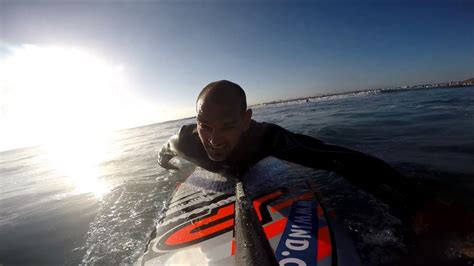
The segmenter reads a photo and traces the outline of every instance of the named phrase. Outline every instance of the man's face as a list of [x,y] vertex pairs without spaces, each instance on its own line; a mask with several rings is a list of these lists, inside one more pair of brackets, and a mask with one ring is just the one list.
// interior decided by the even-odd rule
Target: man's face
[[200,139],[206,151],[209,158],[214,161],[222,161],[228,158],[238,143],[242,134],[248,129],[251,117],[251,110],[249,110],[243,114],[240,111],[237,104],[220,104],[199,100],[197,106],[197,128]]

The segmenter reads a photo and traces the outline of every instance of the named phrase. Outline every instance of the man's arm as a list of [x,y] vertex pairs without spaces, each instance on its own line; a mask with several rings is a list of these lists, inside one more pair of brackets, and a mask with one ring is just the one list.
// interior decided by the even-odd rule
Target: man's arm
[[178,149],[177,149],[179,141],[179,133],[174,135],[173,135],[162,147],[158,155],[158,162],[163,168],[167,169],[171,169],[178,170],[178,168],[168,162],[174,157],[178,155]]
[[314,138],[304,135],[290,132],[278,126],[274,125],[270,132],[273,143],[269,143],[274,149],[274,156],[278,158],[313,168],[333,171],[343,176],[354,185],[372,194],[390,205],[400,207],[408,207],[413,210],[433,198],[428,192],[422,190],[403,176],[389,165],[381,160],[370,155],[355,151],[339,146],[326,144]]
[[353,184],[369,192],[393,207],[414,218],[413,227],[416,233],[426,235],[438,232],[456,232],[466,235],[472,234],[474,226],[474,214],[463,206],[455,202],[447,203],[439,198],[434,193],[422,188],[411,182],[386,163],[381,160],[369,155],[338,146],[325,144],[318,140],[308,136],[290,132],[278,126],[270,124],[265,139],[269,140],[267,147],[275,157],[309,167],[334,171],[342,175]]
[[158,164],[160,164],[163,168],[167,169],[171,169],[178,170],[178,168],[168,162],[176,156],[179,156],[181,153],[179,149],[180,145],[179,146],[181,136],[183,132],[183,127],[182,127],[177,134],[175,134],[169,138],[167,142],[162,146],[160,151],[158,154]]

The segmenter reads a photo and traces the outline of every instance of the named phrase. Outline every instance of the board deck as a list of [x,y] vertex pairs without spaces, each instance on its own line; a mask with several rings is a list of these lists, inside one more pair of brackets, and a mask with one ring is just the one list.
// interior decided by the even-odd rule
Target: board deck
[[[285,173],[290,170],[285,164],[277,159],[269,157],[259,163],[246,174],[243,179],[260,223],[280,265],[359,265],[360,261],[350,239],[323,208],[312,189],[297,189],[278,185],[285,177]],[[156,235],[149,243],[147,250],[137,263],[142,265],[177,264],[233,265],[236,245],[234,238],[234,210],[235,202],[234,189],[235,181],[198,168],[184,183],[180,184],[170,201],[164,217],[157,226]]]

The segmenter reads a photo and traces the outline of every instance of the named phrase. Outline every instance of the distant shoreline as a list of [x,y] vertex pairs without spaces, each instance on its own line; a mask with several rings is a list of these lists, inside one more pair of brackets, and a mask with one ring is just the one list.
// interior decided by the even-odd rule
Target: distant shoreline
[[425,85],[405,86],[393,88],[385,88],[369,89],[353,91],[342,92],[336,93],[331,93],[313,96],[307,96],[301,97],[282,100],[277,100],[268,102],[260,103],[249,106],[250,107],[260,107],[269,105],[286,103],[310,100],[329,98],[337,96],[350,95],[367,94],[382,93],[399,92],[403,91],[420,90],[436,89],[451,88],[457,88],[474,86],[474,81],[470,81],[469,83],[463,84],[452,84],[440,85],[436,84],[430,85]]

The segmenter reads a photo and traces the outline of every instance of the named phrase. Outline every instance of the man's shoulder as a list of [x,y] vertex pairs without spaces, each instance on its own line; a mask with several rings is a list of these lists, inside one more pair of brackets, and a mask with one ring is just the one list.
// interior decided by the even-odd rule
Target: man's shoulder
[[195,124],[189,124],[187,125],[183,125],[178,132],[179,139],[180,138],[184,138],[194,136],[192,135],[196,136],[197,132],[197,125]]
[[197,128],[196,124],[190,124],[186,125],[182,125],[178,132],[174,137],[174,145],[175,149],[182,153],[182,155],[188,156],[193,153],[197,149],[201,146],[200,140],[197,132]]
[[258,145],[261,145],[265,146],[272,145],[280,139],[282,135],[286,135],[289,131],[278,125],[273,123],[267,122],[259,122],[252,120],[250,127],[246,135],[247,135],[250,140],[258,142]]
[[258,122],[252,119],[250,127],[250,130],[255,131],[259,131],[267,133],[272,132],[283,130],[285,130],[284,128],[276,124],[268,122]]

